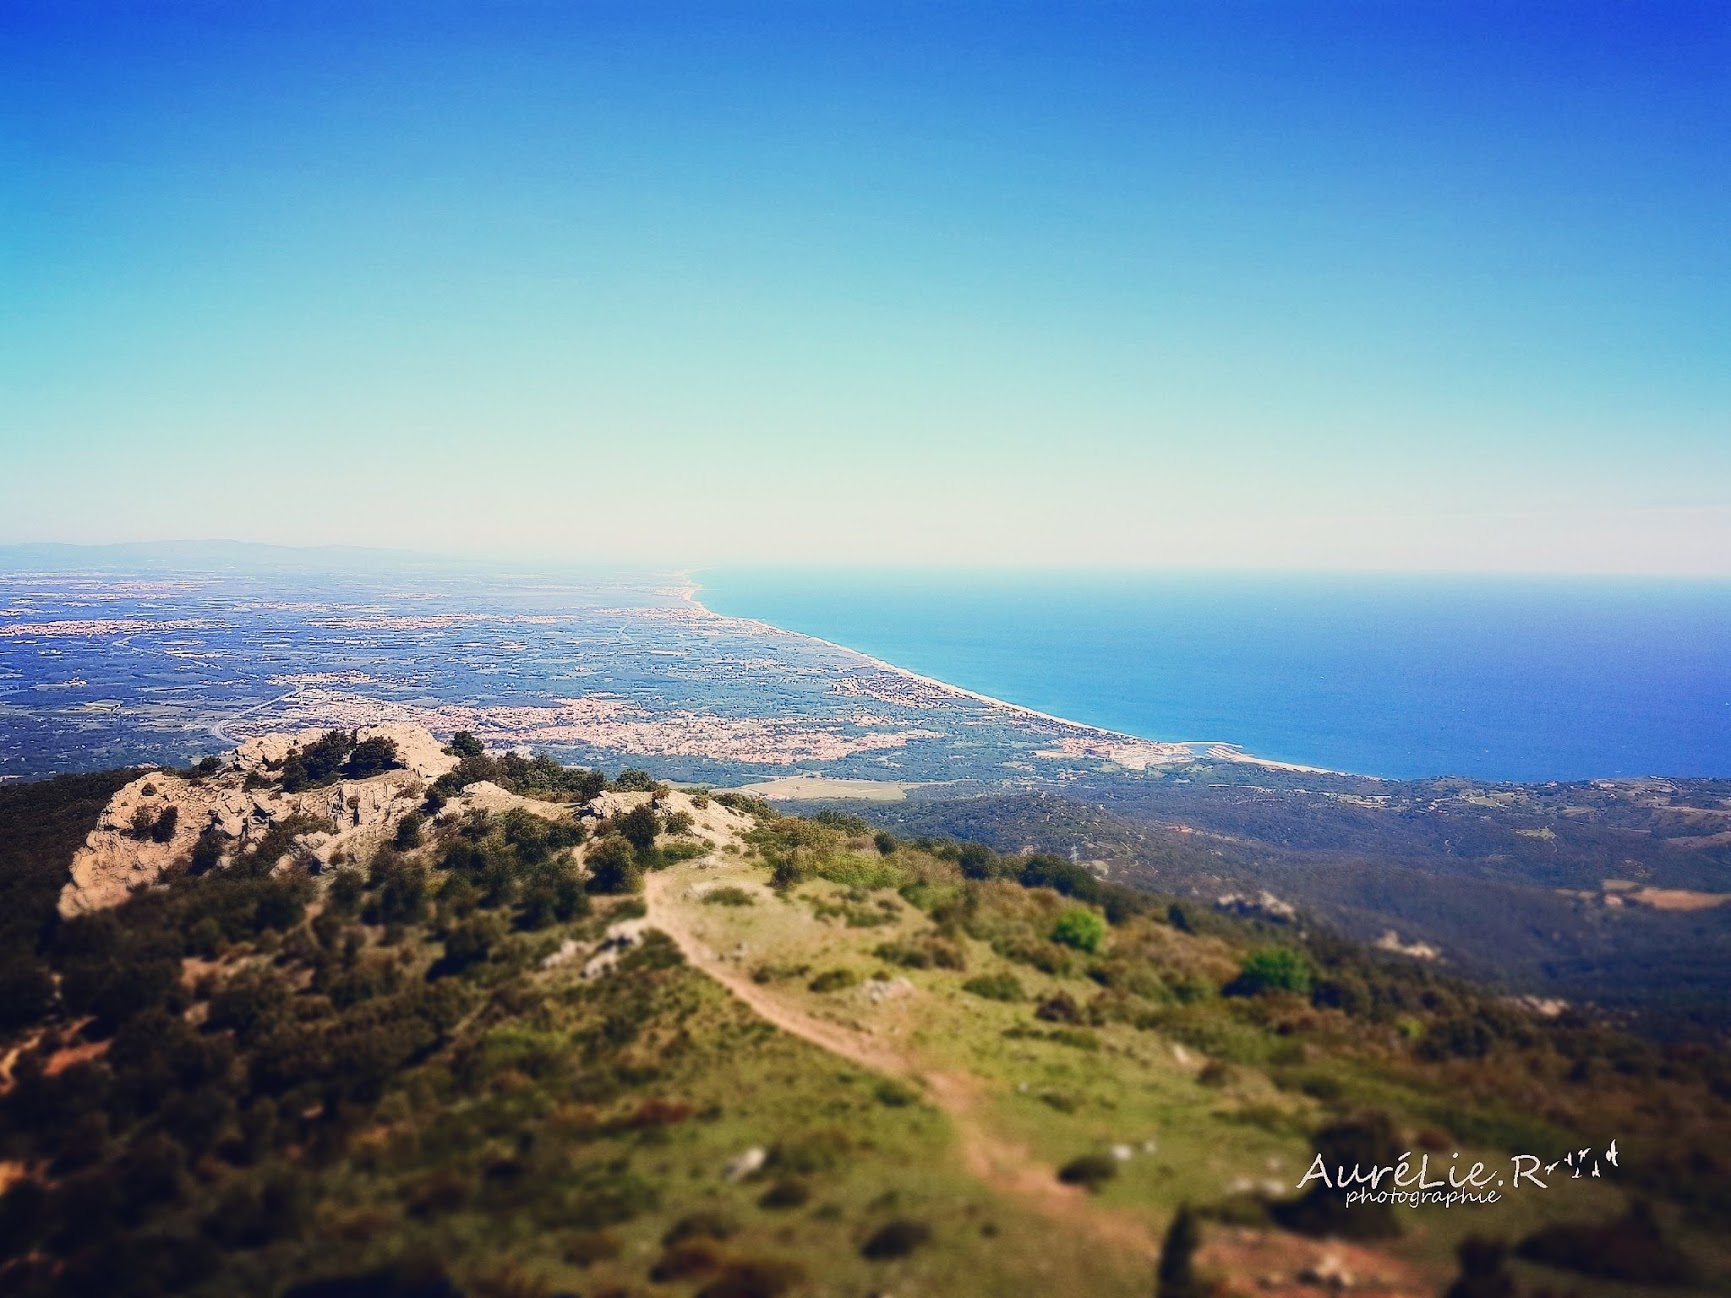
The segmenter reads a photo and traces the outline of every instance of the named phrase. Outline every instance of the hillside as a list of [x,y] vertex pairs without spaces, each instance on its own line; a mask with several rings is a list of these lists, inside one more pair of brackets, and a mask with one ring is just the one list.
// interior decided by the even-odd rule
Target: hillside
[[1450,970],[1526,993],[1592,1003],[1624,1014],[1645,1030],[1724,1039],[1731,1002],[1731,786],[1720,780],[1645,780],[1543,785],[1484,785],[1462,780],[1397,782],[1201,762],[1137,777],[1098,772],[1047,790],[953,794],[937,786],[908,801],[861,808],[876,822],[902,833],[948,835],[1008,851],[1041,850],[1091,861],[1111,879],[1213,902],[1223,895],[1268,892],[1334,931],[1372,942],[1392,930],[1403,944],[1433,946]]
[[[759,802],[482,752],[461,735],[431,780],[412,769],[410,736],[379,771],[352,762],[362,736],[327,734],[183,772],[49,781],[3,791],[6,887],[38,936],[9,951],[8,985],[37,987],[35,1002],[11,1002],[0,1116],[0,1285],[19,1294],[698,1294],[1151,1294],[1162,1240],[1183,1204],[1202,1220],[1195,1270],[1221,1292],[1295,1294],[1323,1285],[1411,1295],[1442,1293],[1469,1234],[1522,1246],[1510,1273],[1530,1292],[1711,1292],[1725,1281],[1731,1115],[1731,1063],[1721,1052],[1640,1042],[1576,1014],[1545,1018],[1408,959],[1098,879],[1063,859],[892,837],[848,816],[782,817]],[[1380,1209],[1295,1190],[1315,1153],[1392,1163],[1406,1149],[1442,1165],[1607,1149],[1615,1138],[1622,1158],[1600,1178],[1556,1176],[1492,1205]],[[248,834],[199,827],[164,861],[150,821],[127,814],[147,782],[191,809],[243,788],[265,814]],[[77,851],[119,853],[128,833],[148,867],[132,892],[61,908]],[[363,825],[308,824],[303,781]],[[412,799],[394,824],[354,813]]]

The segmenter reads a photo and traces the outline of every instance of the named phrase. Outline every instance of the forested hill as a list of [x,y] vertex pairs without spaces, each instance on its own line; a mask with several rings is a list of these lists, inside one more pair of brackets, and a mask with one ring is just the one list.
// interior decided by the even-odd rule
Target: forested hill
[[872,819],[900,833],[946,835],[983,842],[1003,851],[1041,850],[1095,863],[1111,879],[1208,901],[1264,891],[1329,929],[1369,942],[1392,931],[1403,945],[1430,947],[1456,973],[1498,982],[1511,990],[1615,1009],[1642,1031],[1722,1038],[1731,1027],[1731,780],[1643,780],[1534,785],[1489,785],[1462,780],[1399,782],[1212,762],[1131,776],[1098,773],[1049,789],[950,795],[942,785],[917,791],[909,801],[865,807]]
[[[1302,1295],[1343,1282],[1384,1295],[1439,1295],[1465,1265],[1492,1292],[1713,1293],[1730,1276],[1731,1062],[1721,1051],[1640,1041],[1577,1013],[1547,1017],[1420,962],[1302,928],[1105,881],[1063,857],[896,836],[848,815],[784,816],[750,799],[484,753],[463,738],[389,831],[307,821],[313,794],[355,819],[414,787],[391,753],[336,733],[243,770],[217,762],[150,778],[156,797],[217,797],[238,782],[263,809],[295,807],[273,828],[205,829],[119,901],[60,917],[73,853],[139,773],[42,781],[1,791],[10,988],[0,1084],[0,1290],[23,1295],[639,1295],[1006,1294],[1148,1295],[1160,1265],[1166,1291]],[[1511,1155],[1609,1154],[1602,1175],[1470,1210],[1356,1208],[1297,1182],[1315,1154],[1393,1162],[1406,1149],[1506,1166]],[[153,863],[166,807],[100,833],[132,836]]]

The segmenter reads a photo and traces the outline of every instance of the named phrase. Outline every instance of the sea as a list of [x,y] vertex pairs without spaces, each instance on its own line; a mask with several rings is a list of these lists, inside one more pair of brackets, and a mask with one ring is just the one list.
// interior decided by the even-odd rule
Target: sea
[[715,612],[762,621],[841,644],[902,667],[1029,708],[1149,739],[1229,742],[1267,759],[1393,778],[1459,776],[1488,781],[1559,781],[1646,776],[1731,777],[1731,582],[1569,577],[1064,573],[727,568],[698,572],[699,600]]

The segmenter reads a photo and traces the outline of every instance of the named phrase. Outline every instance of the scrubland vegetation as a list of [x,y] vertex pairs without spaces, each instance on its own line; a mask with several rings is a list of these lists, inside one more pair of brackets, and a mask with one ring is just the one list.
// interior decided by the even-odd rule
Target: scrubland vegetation
[[[665,870],[747,982],[799,1014],[857,1029],[919,1061],[979,1078],[981,1125],[1088,1195],[1089,1211],[1125,1214],[1169,1241],[1157,1284],[1173,1298],[1207,1288],[1207,1255],[1190,1256],[1219,1222],[1373,1238],[1446,1272],[1464,1235],[1501,1236],[1507,1248],[1470,1252],[1489,1279],[1595,1294],[1601,1281],[1712,1288],[1726,1263],[1708,1241],[1731,1226],[1731,1065],[1722,1051],[1636,1040],[1574,1013],[1548,1020],[1426,966],[1292,926],[1231,919],[1180,900],[1113,885],[1071,862],[934,839],[899,840],[852,816],[784,817],[747,798],[711,795],[753,819],[724,873],[705,883],[701,832],[649,775],[572,771],[542,758],[492,757],[458,740],[459,765],[371,859],[318,872],[276,868],[306,824],[291,822],[227,867],[195,861],[118,908],[60,922],[53,907],[71,852],[119,778],[75,777],[0,791],[9,1059],[0,1106],[0,1289],[25,1295],[410,1293],[535,1294],[1153,1293],[1152,1261],[1097,1244],[963,1169],[953,1119],[913,1072],[887,1077],[777,1030],[693,967],[654,926],[609,948],[610,929],[644,910],[644,881]],[[1614,1180],[1474,1213],[1341,1212],[1334,1199],[1291,1192],[1313,1150],[1392,1162],[1404,1149],[1554,1156],[1616,1137],[1625,1156]],[[440,818],[442,802],[480,778],[562,807]],[[576,812],[609,787],[650,797],[597,815]],[[616,964],[585,978],[585,962],[610,948]]]

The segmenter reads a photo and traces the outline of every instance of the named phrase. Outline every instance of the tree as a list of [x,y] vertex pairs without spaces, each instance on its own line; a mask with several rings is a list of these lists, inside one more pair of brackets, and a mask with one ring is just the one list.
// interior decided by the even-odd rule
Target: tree
[[362,779],[375,774],[400,767],[401,763],[395,741],[383,736],[375,736],[361,741],[354,746],[343,769],[348,778]]
[[419,847],[422,841],[423,816],[416,812],[409,812],[400,819],[396,827],[393,839],[393,846],[400,851],[407,851]]
[[644,792],[655,793],[658,787],[657,783],[649,773],[639,768],[624,768],[613,781],[613,786],[616,790],[624,792]]
[[1183,1204],[1173,1219],[1164,1238],[1157,1271],[1157,1298],[1200,1298],[1202,1287],[1194,1274],[1193,1257],[1200,1242],[1199,1224],[1188,1204]]
[[470,731],[457,731],[445,751],[460,758],[476,758],[484,756],[484,747],[477,737]]
[[970,879],[985,879],[992,878],[996,872],[997,855],[981,843],[963,843],[958,853],[957,862],[963,874]]
[[590,873],[587,890],[593,893],[612,894],[636,893],[642,889],[642,874],[630,845],[626,840],[615,835],[609,835],[600,839],[588,850],[587,863]]
[[1238,977],[1224,989],[1229,995],[1255,995],[1276,990],[1308,995],[1313,976],[1309,962],[1301,952],[1286,947],[1265,947],[1249,953],[1243,960]]
[[626,813],[616,821],[616,830],[639,852],[647,852],[652,846],[659,827],[655,813],[648,804],[643,804]]
[[200,832],[191,853],[189,868],[190,873],[196,876],[206,874],[220,863],[223,850],[226,841],[220,830],[213,825],[209,825]]

